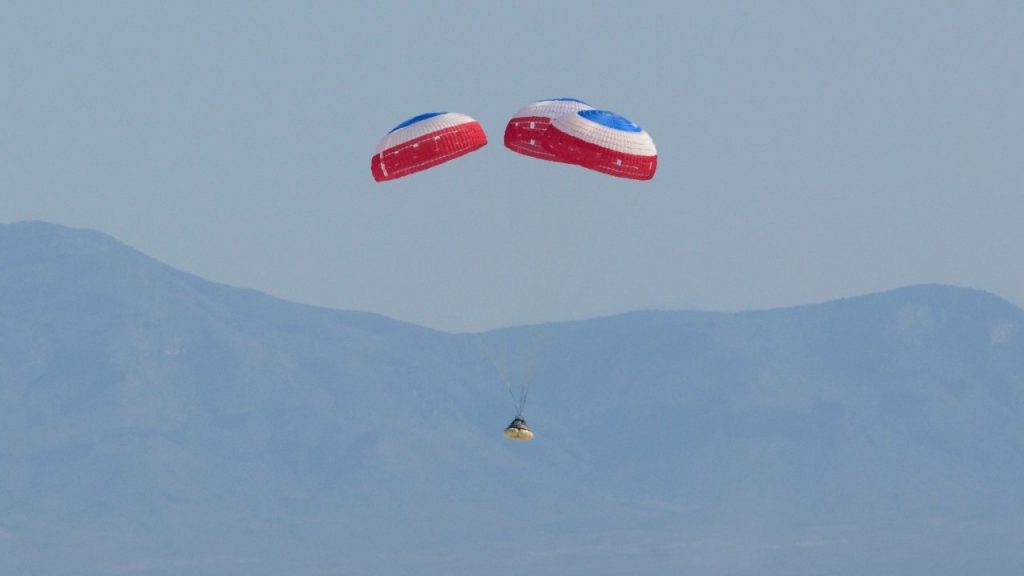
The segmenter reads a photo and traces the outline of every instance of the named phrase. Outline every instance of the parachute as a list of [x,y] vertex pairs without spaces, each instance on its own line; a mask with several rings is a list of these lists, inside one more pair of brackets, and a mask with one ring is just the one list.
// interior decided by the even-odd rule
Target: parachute
[[487,144],[486,136],[479,122],[464,114],[449,112],[432,112],[418,115],[399,124],[381,139],[371,159],[371,173],[377,182],[396,179],[428,169],[474,151]]
[[657,165],[657,153],[652,138],[635,123],[613,112],[596,109],[583,101],[572,98],[557,98],[534,102],[520,109],[507,123],[504,136],[504,146],[515,152],[540,159],[577,165],[617,177],[645,180],[653,178]]
[[589,109],[566,114],[553,119],[544,136],[543,147],[563,161],[614,176],[640,180],[649,180],[653,177],[657,167],[657,153],[652,138],[635,123],[613,112],[603,110]]
[[537,101],[527,105],[517,111],[507,124],[504,135],[504,145],[512,151],[535,158],[557,162],[568,162],[543,146],[546,132],[553,119],[569,113],[573,113],[582,110],[593,109],[589,104],[573,98],[557,98]]

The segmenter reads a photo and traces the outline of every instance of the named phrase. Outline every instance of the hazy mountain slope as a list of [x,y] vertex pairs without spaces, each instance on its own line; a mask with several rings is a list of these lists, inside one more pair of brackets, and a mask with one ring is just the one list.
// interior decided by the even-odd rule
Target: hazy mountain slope
[[[368,314],[304,306],[209,282],[171,269],[101,234],[40,223],[0,225],[0,572],[35,574],[317,574],[442,572],[465,575],[524,568],[540,574],[734,573],[790,574],[961,574],[1016,574],[1024,564],[1024,426],[1024,311],[988,293],[926,285],[798,308],[740,313],[642,312],[581,322],[517,328],[475,335],[445,334]],[[499,372],[518,375],[537,369],[527,415],[539,438],[526,445],[504,441],[499,432],[513,415]]]

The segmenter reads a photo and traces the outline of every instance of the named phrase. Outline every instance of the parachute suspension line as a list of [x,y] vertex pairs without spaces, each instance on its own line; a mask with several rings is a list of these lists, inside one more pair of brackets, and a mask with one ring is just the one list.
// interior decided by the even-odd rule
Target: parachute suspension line
[[517,412],[516,416],[522,418],[528,396],[529,389],[528,386],[525,386],[521,394],[517,408]]
[[506,366],[497,364],[500,378],[504,382],[513,406],[517,413],[517,415],[521,415],[524,403],[523,399],[516,396],[512,382],[513,380]]
[[514,392],[510,381],[506,381],[507,388],[514,407],[515,408],[517,417],[521,416],[523,411],[523,407],[525,402],[523,398],[517,398]]
[[[494,350],[485,345],[482,340],[478,340],[478,347],[496,369],[501,379],[504,383],[515,408],[517,417],[522,418],[529,396],[530,388],[537,377],[541,366],[542,350],[546,348],[551,335],[535,331],[526,341],[518,340],[522,345],[517,347],[512,343],[506,343],[507,352],[503,354],[499,354]],[[516,364],[516,370],[509,364]]]
[[510,398],[518,416],[521,416],[524,400],[517,397],[513,388],[511,371],[505,360],[486,347],[482,342],[478,342],[478,347],[494,367],[498,373],[500,379],[506,386]]
[[518,416],[521,416],[528,398],[531,386],[536,379],[541,365],[541,350],[546,347],[546,339],[542,334],[535,332],[531,338],[528,346],[524,360],[525,368],[522,373],[522,387],[520,393],[518,408]]

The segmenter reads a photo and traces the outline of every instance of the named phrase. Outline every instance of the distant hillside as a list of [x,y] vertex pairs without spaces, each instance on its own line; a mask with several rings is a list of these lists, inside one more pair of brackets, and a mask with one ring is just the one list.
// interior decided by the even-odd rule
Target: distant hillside
[[[203,575],[490,573],[522,570],[538,574],[1020,574],[1024,560],[1024,311],[992,294],[947,286],[921,286],[796,308],[737,313],[639,312],[606,318],[461,335],[446,334],[374,315],[287,303],[254,291],[218,285],[170,268],[100,233],[40,223],[0,224],[0,574]],[[527,445],[503,440],[501,430],[514,414],[500,373],[519,377],[536,370],[526,415],[538,437]]]

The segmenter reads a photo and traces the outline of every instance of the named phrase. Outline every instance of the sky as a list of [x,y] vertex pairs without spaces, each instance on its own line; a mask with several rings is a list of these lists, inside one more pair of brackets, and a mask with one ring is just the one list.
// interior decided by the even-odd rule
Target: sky
[[[1024,4],[1017,2],[403,2],[3,2],[0,12],[0,223],[39,220],[103,231],[163,262],[205,278],[309,304],[373,312],[447,331],[475,331],[511,325],[579,319],[640,309],[740,310],[804,304],[932,281],[984,289],[1024,306]],[[512,154],[500,144],[506,121],[521,105],[550,97],[575,97],[632,119],[651,134],[659,153],[658,173],[650,182],[637,182]],[[461,111],[479,120],[489,136],[487,147],[434,169],[381,185],[372,180],[368,159],[384,133],[411,116],[430,111]]]

